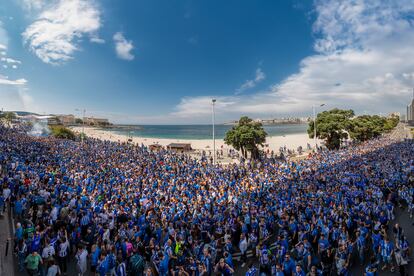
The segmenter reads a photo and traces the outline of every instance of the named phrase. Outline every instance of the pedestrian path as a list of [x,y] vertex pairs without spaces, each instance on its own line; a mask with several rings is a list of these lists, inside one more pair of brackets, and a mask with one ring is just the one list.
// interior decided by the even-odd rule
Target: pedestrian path
[[15,270],[13,252],[13,248],[11,230],[10,215],[7,210],[0,218],[0,275],[15,276]]

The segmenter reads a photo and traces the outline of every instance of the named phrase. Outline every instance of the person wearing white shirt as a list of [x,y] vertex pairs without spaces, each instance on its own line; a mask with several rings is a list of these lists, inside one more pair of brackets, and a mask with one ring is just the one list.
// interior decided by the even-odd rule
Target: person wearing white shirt
[[42,252],[42,257],[44,260],[45,261],[51,259],[52,259],[55,254],[55,250],[53,246],[50,244],[44,248]]
[[66,275],[67,267],[67,256],[69,248],[69,243],[66,237],[63,237],[61,243],[59,244],[58,255],[59,266],[64,275],[65,273]]
[[110,232],[109,228],[106,228],[105,233],[104,231],[102,240],[105,241],[110,241]]
[[243,262],[241,266],[242,267],[244,267],[246,263],[247,258],[246,254],[248,246],[247,238],[246,238],[245,234],[242,234],[240,239],[239,248],[241,252],[241,261]]
[[87,250],[82,247],[84,246],[80,246],[76,255],[78,272],[78,275],[81,276],[85,274],[87,270],[87,258],[88,254]]
[[11,194],[11,192],[10,188],[7,187],[3,189],[3,197],[6,202],[9,198]]
[[11,201],[10,200],[11,190],[7,187],[3,189],[3,200],[4,198],[3,212],[5,212],[7,207],[7,202]]

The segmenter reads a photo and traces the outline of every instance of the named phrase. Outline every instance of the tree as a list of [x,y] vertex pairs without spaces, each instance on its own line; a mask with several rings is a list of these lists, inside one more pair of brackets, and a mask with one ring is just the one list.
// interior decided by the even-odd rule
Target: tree
[[76,118],[75,121],[76,124],[83,124],[83,120],[79,118]]
[[353,119],[350,123],[348,129],[351,139],[362,142],[380,136],[385,130],[385,125],[387,121],[386,119],[377,115],[369,116],[371,115],[362,115],[364,116],[359,116]]
[[370,139],[375,138],[385,133],[389,132],[397,126],[399,122],[399,116],[392,116],[387,118],[376,115],[365,115],[356,117],[352,120],[349,126],[349,132],[352,139],[362,142]]
[[73,132],[73,131],[65,127],[61,126],[50,126],[50,128],[52,135],[56,138],[66,139],[75,140],[76,135]]
[[1,117],[5,119],[9,124],[15,119],[16,119],[16,114],[13,112],[5,112],[1,114]]
[[[327,148],[331,150],[335,149],[339,149],[342,139],[348,138],[347,130],[350,124],[350,120],[354,115],[354,110],[341,110],[336,108],[331,110],[322,112],[317,115],[316,122],[316,134],[317,138],[325,140],[325,144]],[[312,138],[314,137],[314,121],[312,120],[309,124],[308,131],[309,137]]]
[[244,116],[239,119],[238,124],[234,126],[227,132],[224,140],[227,145],[230,145],[237,150],[241,151],[244,158],[247,158],[247,153],[250,153],[251,158],[256,159],[259,157],[259,150],[258,146],[264,146],[266,139],[267,134],[263,128],[262,124],[259,122],[254,122],[250,117]]
[[399,116],[397,115],[391,115],[391,116],[387,118],[384,124],[384,130],[385,132],[389,132],[397,126],[400,120]]

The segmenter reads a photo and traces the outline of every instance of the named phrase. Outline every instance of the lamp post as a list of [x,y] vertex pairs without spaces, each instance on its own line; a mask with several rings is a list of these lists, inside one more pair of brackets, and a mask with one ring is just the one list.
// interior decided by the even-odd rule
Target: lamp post
[[[314,126],[314,137],[315,151],[317,151],[317,141],[316,132],[317,134],[316,127],[316,108],[314,104],[313,106],[313,110]],[[326,104],[320,104],[319,107],[321,107],[325,105]]]
[[82,128],[81,143],[83,146],[84,139],[84,135],[86,134],[84,134],[85,118],[86,109],[75,109],[75,111],[81,111],[83,112],[82,123]]
[[215,105],[216,99],[212,99],[212,131],[213,131],[212,135],[213,139],[213,165],[217,164],[216,163],[216,157],[215,140]]

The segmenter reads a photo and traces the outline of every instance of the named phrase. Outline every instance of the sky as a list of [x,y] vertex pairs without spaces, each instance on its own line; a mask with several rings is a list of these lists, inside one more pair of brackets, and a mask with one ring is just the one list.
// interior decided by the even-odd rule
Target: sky
[[80,110],[86,109],[86,116],[105,117],[116,123],[159,124],[202,124],[211,122],[211,99],[216,99],[215,111],[217,122],[227,122],[245,115],[255,118],[265,118],[295,116],[312,116],[312,106],[326,105],[317,111],[338,107],[356,110],[357,114],[385,114],[396,111],[403,112],[411,98],[414,85],[414,0],[279,0],[206,0],[1,0],[0,5],[0,108],[7,110],[21,110],[47,114],[74,114],[81,117]]

